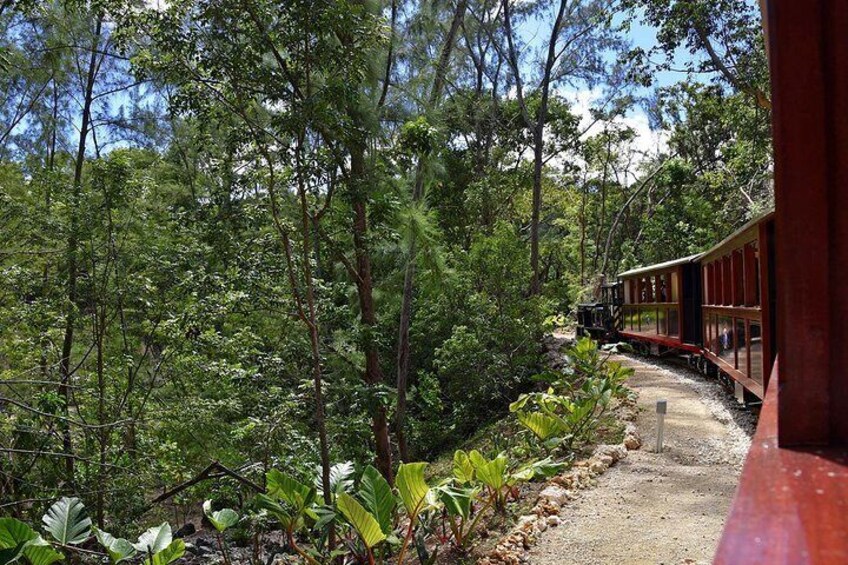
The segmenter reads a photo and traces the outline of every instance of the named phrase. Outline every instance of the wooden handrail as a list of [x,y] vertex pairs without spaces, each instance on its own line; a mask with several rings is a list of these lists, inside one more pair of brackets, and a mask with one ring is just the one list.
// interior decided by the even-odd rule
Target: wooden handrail
[[778,362],[775,363],[758,425],[714,562],[718,564],[754,563],[783,564],[818,563],[848,563],[848,450],[841,448],[813,448],[795,449],[778,447]]

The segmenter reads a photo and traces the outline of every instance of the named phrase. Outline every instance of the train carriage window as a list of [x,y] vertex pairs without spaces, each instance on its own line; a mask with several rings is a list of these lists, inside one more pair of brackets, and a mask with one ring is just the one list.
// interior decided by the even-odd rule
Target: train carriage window
[[659,308],[657,314],[657,321],[658,333],[661,335],[668,335],[667,318],[667,309],[663,308]]
[[736,319],[735,322],[736,327],[735,331],[736,361],[735,367],[740,371],[747,375],[748,371],[748,354],[746,334],[746,320],[742,319]]
[[679,313],[677,308],[671,308],[668,312],[668,335],[674,337],[679,337]]
[[650,334],[656,334],[656,311],[652,308],[650,309],[644,309],[641,311],[640,322],[640,329],[641,333]]
[[711,315],[706,313],[703,317],[704,325],[703,335],[705,347],[706,350],[711,350],[712,327],[711,322]]
[[731,259],[730,254],[722,258],[722,305],[732,305],[732,285],[733,283],[732,278]]
[[744,283],[743,260],[742,250],[735,250],[732,255],[732,305],[739,306],[744,304]]
[[668,291],[665,275],[659,275],[655,277],[656,291],[656,301],[660,303],[664,303],[668,301],[667,299]]
[[721,351],[720,336],[719,318],[717,314],[712,315],[713,337],[713,344],[712,351],[717,355],[719,355]]
[[719,316],[718,321],[718,331],[717,335],[718,355],[724,362],[731,366],[735,366],[734,333],[734,328],[733,319],[726,316]]
[[758,260],[756,256],[756,241],[744,245],[744,306],[757,306],[758,278]]
[[679,282],[678,273],[675,271],[670,274],[671,301],[677,303],[679,300]]
[[703,286],[702,291],[704,304],[710,304],[710,293],[711,289],[709,271],[709,265],[705,265],[702,267],[703,279]]
[[722,294],[722,263],[720,259],[718,259],[713,262],[713,278],[714,294],[712,303],[718,305],[723,303]]
[[759,383],[763,384],[763,367],[762,344],[762,332],[760,322],[751,321],[749,325],[749,334],[750,366],[750,372],[748,376]]

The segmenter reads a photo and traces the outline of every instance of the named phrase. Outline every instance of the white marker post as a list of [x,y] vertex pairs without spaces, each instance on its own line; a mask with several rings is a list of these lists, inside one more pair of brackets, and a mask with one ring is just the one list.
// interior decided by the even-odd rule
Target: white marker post
[[657,419],[658,423],[657,434],[657,440],[656,449],[657,453],[661,453],[663,446],[664,420],[665,415],[667,412],[667,400],[658,400],[656,404]]

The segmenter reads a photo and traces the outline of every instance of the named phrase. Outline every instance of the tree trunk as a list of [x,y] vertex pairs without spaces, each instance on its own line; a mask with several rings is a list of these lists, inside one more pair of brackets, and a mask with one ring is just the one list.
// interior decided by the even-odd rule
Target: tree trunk
[[[384,383],[384,376],[380,365],[378,347],[372,332],[376,330],[376,314],[373,296],[373,285],[370,254],[367,243],[368,228],[365,189],[367,181],[364,143],[353,143],[350,148],[350,167],[353,184],[353,240],[356,257],[357,287],[360,310],[360,319],[365,331],[364,350],[366,362],[364,381],[372,387]],[[375,406],[372,416],[372,430],[374,435],[376,451],[376,466],[390,484],[393,484],[392,456],[388,430],[387,413],[384,405]]]
[[65,317],[65,326],[62,347],[62,356],[59,363],[60,381],[58,392],[64,402],[63,412],[66,419],[61,424],[66,467],[66,480],[71,490],[75,490],[75,463],[71,430],[67,420],[70,404],[71,357],[74,340],[74,333],[76,317],[77,285],[77,264],[79,219],[78,218],[79,202],[82,190],[82,176],[87,140],[90,124],[94,85],[98,68],[97,57],[102,25],[102,15],[97,16],[94,35],[87,73],[73,182],[72,200],[70,207],[71,220],[67,251],[68,288],[67,293],[68,304]]
[[[414,294],[414,281],[416,266],[417,241],[414,232],[410,238],[405,273],[399,329],[397,364],[397,379],[396,384],[397,392],[396,417],[395,425],[400,457],[402,461],[409,461],[408,446],[404,428],[405,424],[408,378],[410,361],[410,348],[409,333],[412,315],[412,305]],[[441,96],[452,49],[467,7],[467,0],[459,0],[453,17],[451,26],[441,51],[429,97],[429,110],[434,110]],[[427,156],[421,155],[417,163],[411,201],[417,205],[423,201],[424,191],[424,170]]]
[[541,285],[539,263],[539,229],[542,201],[543,145],[544,122],[545,118],[543,108],[546,108],[546,95],[539,110],[539,120],[534,132],[534,163],[533,180],[531,226],[530,234],[531,242],[531,276],[530,295],[538,295],[541,290]]

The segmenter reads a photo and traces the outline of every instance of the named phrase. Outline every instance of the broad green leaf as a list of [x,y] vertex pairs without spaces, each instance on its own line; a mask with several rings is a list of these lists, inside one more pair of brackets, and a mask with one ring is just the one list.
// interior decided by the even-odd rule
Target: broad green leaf
[[301,483],[292,477],[275,469],[266,472],[266,484],[268,495],[279,499],[300,510],[311,504],[315,500],[316,490]]
[[477,479],[493,490],[500,490],[506,483],[507,478],[506,474],[507,460],[504,455],[501,455],[490,461],[485,460],[475,463]]
[[530,397],[526,394],[521,394],[518,399],[510,404],[509,407],[510,412],[515,412],[520,410],[524,408],[528,401]]
[[456,450],[453,459],[453,472],[454,476],[459,482],[464,484],[472,482],[475,477],[474,467],[467,453],[462,450]]
[[98,541],[106,550],[112,563],[115,564],[134,556],[136,551],[132,544],[127,540],[122,538],[116,538],[110,534],[95,527],[93,530]]
[[24,558],[32,565],[50,565],[65,558],[63,554],[57,551],[45,540],[40,536],[38,536],[24,547],[23,554]]
[[160,551],[154,554],[151,565],[167,565],[182,557],[185,552],[185,542],[181,539],[175,539],[166,547]]
[[325,505],[315,506],[312,517],[315,522],[313,528],[315,530],[321,530],[331,522],[336,519],[336,513],[333,508],[332,508]]
[[530,463],[526,466],[533,471],[533,478],[548,478],[553,476],[562,471],[566,466],[566,462],[554,462],[550,456],[544,459]]
[[0,565],[8,565],[17,561],[28,542],[24,541],[17,544],[16,546],[0,549]]
[[359,495],[366,507],[377,520],[384,534],[389,535],[392,529],[392,522],[396,501],[389,484],[377,469],[369,465],[363,473],[360,485]]
[[0,518],[0,565],[17,562],[22,556],[33,565],[49,565],[64,558],[63,554],[56,551],[36,532],[28,525],[14,518]]
[[380,525],[373,515],[368,512],[363,506],[347,493],[343,492],[338,495],[337,502],[337,506],[340,511],[355,530],[365,545],[370,549],[387,538],[383,532]]
[[233,509],[226,508],[216,511],[212,510],[212,500],[206,500],[203,505],[203,510],[205,515],[218,532],[223,532],[237,523],[239,519],[238,515]]
[[0,518],[0,549],[7,549],[14,548],[23,543],[29,542],[39,537],[37,533],[28,525],[21,521],[14,518],[6,517],[8,518]]
[[466,519],[470,516],[470,512],[473,499],[477,495],[478,489],[474,488],[457,488],[447,485],[439,488],[439,499],[444,505],[449,515]]
[[51,506],[42,518],[45,528],[53,537],[56,541],[63,545],[75,545],[84,542],[91,534],[91,520],[85,514],[85,509],[81,501],[77,498],[71,498],[63,497]]
[[284,507],[275,500],[264,494],[259,494],[254,499],[258,507],[267,511],[277,518],[285,530],[292,530],[297,529],[299,519],[288,509]]
[[424,479],[424,473],[427,463],[420,462],[418,463],[401,463],[396,478],[396,485],[404,506],[410,518],[414,519],[421,509],[428,494],[429,488]]
[[472,450],[469,454],[469,460],[472,464],[474,466],[475,470],[481,466],[485,465],[487,461],[481,454],[478,450]]
[[517,412],[516,416],[520,423],[529,430],[541,440],[544,441],[565,431],[560,421],[554,417],[538,412],[527,413],[523,412]]
[[131,545],[140,553],[146,554],[151,553],[155,554],[167,548],[172,543],[172,535],[171,526],[166,522],[158,526],[150,528],[141,535],[136,543]]

